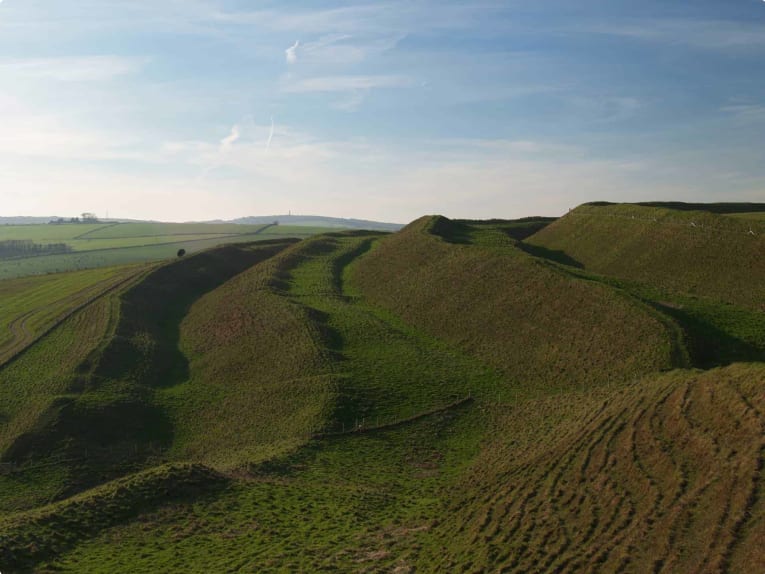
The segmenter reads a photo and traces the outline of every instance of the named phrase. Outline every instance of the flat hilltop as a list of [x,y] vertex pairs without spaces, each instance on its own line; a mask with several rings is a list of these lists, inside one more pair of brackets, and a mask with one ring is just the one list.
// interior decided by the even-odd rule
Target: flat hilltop
[[[11,303],[0,314],[0,494],[0,570],[14,572],[106,572],[311,571],[370,572],[754,572],[765,570],[765,513],[761,474],[765,440],[765,315],[761,302],[762,221],[754,207],[722,213],[669,206],[586,204],[559,218],[477,221],[424,216],[392,234],[377,230],[317,230],[308,237],[259,233],[162,260],[0,281],[0,294]],[[83,228],[79,241],[116,241],[156,229]]]

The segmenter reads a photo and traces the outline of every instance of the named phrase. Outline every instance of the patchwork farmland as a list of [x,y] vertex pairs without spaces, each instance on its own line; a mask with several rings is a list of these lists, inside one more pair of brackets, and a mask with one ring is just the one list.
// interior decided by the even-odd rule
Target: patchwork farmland
[[34,246],[63,246],[59,251],[44,250],[34,251],[27,255],[14,253],[4,257],[0,249],[0,279],[148,262],[174,258],[180,249],[189,254],[224,244],[289,237],[304,238],[328,230],[327,228],[302,226],[280,226],[272,224],[245,225],[230,223],[160,223],[148,222],[120,223],[73,223],[0,226],[0,244],[24,241]]

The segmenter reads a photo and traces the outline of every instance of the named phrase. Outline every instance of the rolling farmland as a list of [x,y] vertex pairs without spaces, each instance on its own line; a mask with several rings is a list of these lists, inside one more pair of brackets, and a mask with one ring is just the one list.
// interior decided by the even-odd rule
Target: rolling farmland
[[60,274],[49,277],[31,277],[4,281],[0,281],[0,295],[4,304],[0,308],[0,366],[6,362],[74,311],[105,293],[142,274],[146,268],[141,266],[132,266],[123,268],[106,268]]
[[323,227],[280,226],[269,224],[256,225],[189,223],[165,223],[141,222],[137,223],[74,223],[0,226],[0,242],[12,240],[28,240],[37,245],[62,244],[67,246],[69,252],[0,259],[0,280],[35,275],[131,264],[170,259],[181,249],[190,254],[223,244],[255,241],[286,237],[302,238],[326,231]]
[[[585,205],[562,219],[476,222],[425,216],[395,234],[359,231],[332,232],[301,240],[276,227],[280,237],[212,248],[158,266],[105,269],[1,281],[14,307],[3,315],[6,326],[35,310],[41,336],[0,373],[0,568],[22,571],[95,572],[319,571],[364,572],[756,572],[765,568],[762,479],[765,427],[765,316],[756,303],[757,269],[734,288],[711,270],[751,260],[749,238],[731,239],[732,252],[719,248],[689,225],[721,226],[732,234],[744,229],[735,217],[666,207]],[[125,241],[113,226],[93,229],[74,241]],[[652,237],[658,224],[663,238],[688,256],[683,266]],[[594,245],[608,234],[632,265]],[[143,224],[124,230],[138,236],[158,230]]]

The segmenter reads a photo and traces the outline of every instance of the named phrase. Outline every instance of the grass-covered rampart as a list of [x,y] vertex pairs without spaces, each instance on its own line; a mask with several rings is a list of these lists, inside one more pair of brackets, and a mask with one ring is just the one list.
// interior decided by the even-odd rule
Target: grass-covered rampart
[[765,222],[741,219],[700,211],[689,211],[625,204],[610,205],[583,205],[525,240],[530,245],[561,252],[587,270],[611,277],[639,282],[670,292],[709,298],[758,311],[765,311]]
[[397,314],[405,321],[460,348],[504,373],[507,387],[542,393],[546,392],[628,379],[638,374],[667,368],[672,365],[673,339],[662,322],[640,305],[602,286],[556,271],[515,247],[511,240],[481,232],[443,218],[423,218],[413,223],[403,231],[384,240],[355,266],[353,280],[368,300]]

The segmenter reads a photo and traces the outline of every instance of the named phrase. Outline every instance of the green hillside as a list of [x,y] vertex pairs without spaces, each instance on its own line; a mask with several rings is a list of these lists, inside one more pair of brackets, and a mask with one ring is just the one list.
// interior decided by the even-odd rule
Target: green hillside
[[[125,268],[88,279],[101,296],[64,306],[39,284],[25,302],[22,288],[0,281],[18,299],[4,321],[8,325],[47,298],[69,314],[51,323],[0,371],[0,571],[21,572],[495,572],[757,572],[765,568],[762,486],[765,321],[751,293],[761,286],[740,281],[734,303],[716,292],[698,293],[695,278],[709,276],[721,286],[728,281],[690,259],[666,281],[629,274],[590,237],[604,225],[660,208],[588,205],[555,222],[545,219],[479,222],[425,216],[393,235],[364,231],[333,232],[302,240],[284,238],[212,248],[148,269]],[[721,219],[733,233],[743,219],[677,210],[664,213],[664,226],[684,238],[686,216],[698,225]],[[680,263],[667,250],[649,256],[663,270]],[[618,247],[635,258],[642,236],[635,232]],[[74,293],[86,276],[50,276]]]
[[510,238],[440,218],[422,218],[383,243],[359,264],[354,278],[367,299],[400,315],[404,320],[446,340],[502,371],[515,387],[545,392],[626,379],[647,372],[669,368],[674,360],[683,363],[682,349],[674,349],[673,334],[650,309],[633,300],[591,282],[583,281],[547,266],[517,248]]
[[765,308],[765,222],[731,217],[702,211],[685,211],[625,204],[601,206],[584,204],[526,240],[529,244],[564,254],[579,265],[596,273],[643,283],[669,291],[711,298],[762,312]]

